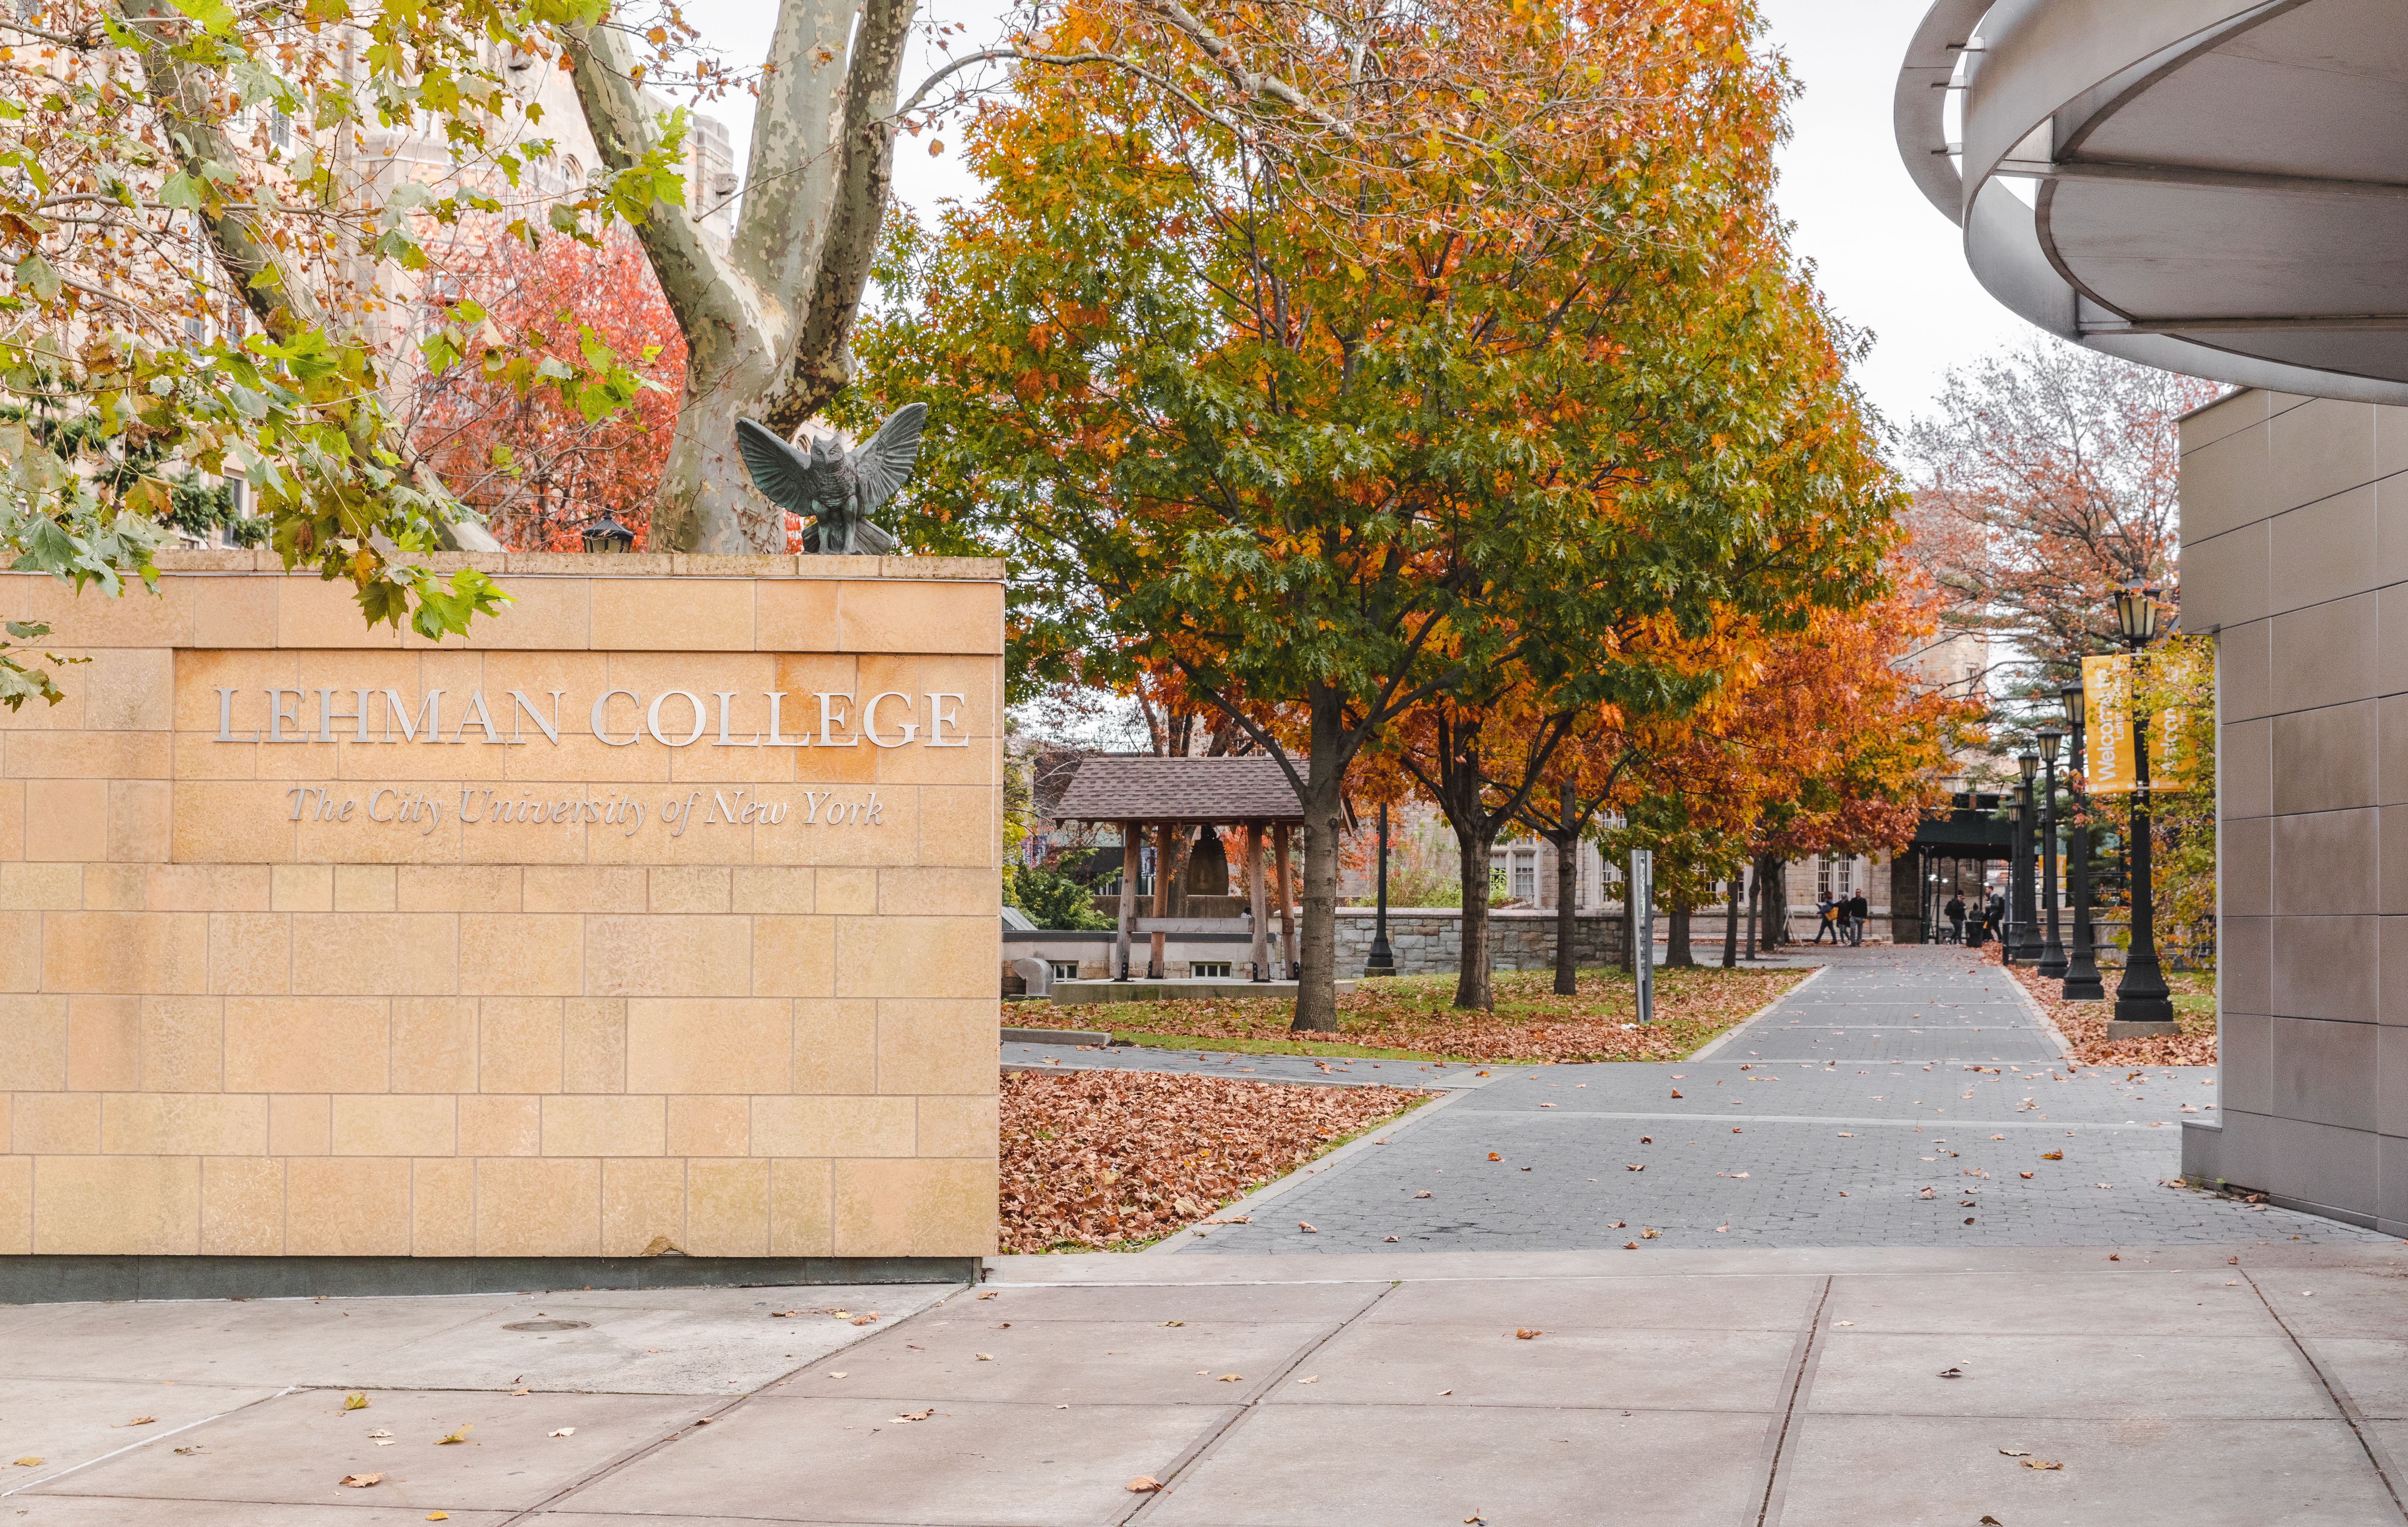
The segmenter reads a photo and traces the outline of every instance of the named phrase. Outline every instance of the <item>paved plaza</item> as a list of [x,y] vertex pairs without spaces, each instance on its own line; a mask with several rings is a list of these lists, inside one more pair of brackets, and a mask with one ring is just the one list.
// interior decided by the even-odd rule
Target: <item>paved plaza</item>
[[[2214,1103],[2199,1072],[2075,1073],[2001,973],[1952,950],[1853,950],[1704,1059],[1682,1065],[1472,1069],[1433,1104],[1222,1217],[1242,1218],[1139,1254],[996,1258],[982,1284],[28,1306],[0,1309],[0,1522],[40,1527],[371,1527],[425,1520],[602,1527],[1551,1527],[1567,1521],[1707,1527],[2348,1527],[2398,1522],[2408,1440],[2408,1246],[2328,1222],[2172,1188],[2177,1121]],[[1370,1076],[1369,1065],[1245,1056],[1225,1069],[1329,1086]],[[1140,1063],[1143,1056],[1058,1047],[1064,1063]]]
[[1477,1086],[1277,1196],[1278,1208],[1178,1240],[1179,1254],[1366,1251],[1388,1246],[1526,1251],[1729,1246],[2004,1246],[2377,1239],[2347,1225],[2179,1188],[2181,1120],[2214,1117],[2215,1073],[2206,1068],[2077,1069],[2008,973],[1959,948],[1873,946],[1832,953],[1825,969],[1693,1062],[1492,1068]]

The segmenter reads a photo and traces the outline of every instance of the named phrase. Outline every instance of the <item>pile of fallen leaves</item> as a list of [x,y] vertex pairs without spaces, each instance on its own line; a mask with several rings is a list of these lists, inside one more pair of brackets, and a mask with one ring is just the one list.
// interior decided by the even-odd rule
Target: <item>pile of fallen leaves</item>
[[2061,980],[2043,977],[2031,966],[2006,967],[2034,999],[2071,1044],[2077,1063],[2105,1066],[2214,1066],[2217,1062],[2216,1023],[2211,987],[2196,990],[2212,978],[2171,972],[2166,978],[2174,994],[2175,1018],[2182,1031],[2176,1035],[2108,1040],[2105,1029],[2114,1016],[2114,989],[2118,972],[2103,972],[2109,997],[2103,1001],[2067,1001],[2060,999]]
[[1632,979],[1621,972],[1584,971],[1571,996],[1555,995],[1553,972],[1499,972],[1493,976],[1493,1012],[1454,1010],[1455,976],[1438,975],[1364,980],[1338,999],[1340,1028],[1336,1035],[1291,1032],[1292,1002],[1286,999],[1211,999],[1060,1006],[1046,1002],[1014,1003],[1008,1020],[1015,1026],[1111,1030],[1119,1037],[1177,1048],[1215,1040],[1253,1041],[1257,1046],[1326,1042],[1419,1058],[1478,1061],[1660,1061],[1683,1059],[1723,1029],[1745,1019],[1811,973],[1806,969],[1660,969],[1656,975],[1656,1021],[1638,1026]]
[[1061,1074],[1007,1073],[1001,1079],[1000,1240],[1007,1252],[1038,1252],[1071,1246],[1108,1247],[1151,1241],[1211,1215],[1218,1207],[1310,1160],[1341,1140],[1386,1119],[1428,1094],[1386,1087],[1297,1086],[1154,1073],[1093,1071]]

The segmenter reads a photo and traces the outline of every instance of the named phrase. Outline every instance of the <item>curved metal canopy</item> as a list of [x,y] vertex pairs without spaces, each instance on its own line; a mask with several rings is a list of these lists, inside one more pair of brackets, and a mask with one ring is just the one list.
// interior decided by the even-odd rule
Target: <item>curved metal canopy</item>
[[[1896,88],[1895,124],[1901,158],[1924,193],[1963,229],[1968,260],[1985,288],[2014,310],[2059,337],[2138,362],[2240,384],[2379,403],[2408,404],[2408,30],[2399,0],[1936,0],[1910,44]],[[1961,101],[1961,142],[1947,139],[1950,97]]]

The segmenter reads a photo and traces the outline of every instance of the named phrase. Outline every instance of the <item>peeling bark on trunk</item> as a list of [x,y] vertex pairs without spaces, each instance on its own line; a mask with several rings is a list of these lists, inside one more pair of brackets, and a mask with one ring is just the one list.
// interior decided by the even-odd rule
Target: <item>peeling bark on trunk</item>
[[[913,0],[783,0],[773,37],[739,223],[726,253],[707,243],[686,207],[657,204],[637,231],[688,345],[688,374],[671,448],[655,500],[652,550],[783,553],[788,542],[784,512],[753,490],[733,433],[738,417],[752,417],[788,437],[850,382],[853,362],[847,344],[877,245],[891,183],[895,107]],[[632,164],[655,135],[623,36],[606,27],[573,32],[569,52],[573,82],[605,164],[619,169]]]

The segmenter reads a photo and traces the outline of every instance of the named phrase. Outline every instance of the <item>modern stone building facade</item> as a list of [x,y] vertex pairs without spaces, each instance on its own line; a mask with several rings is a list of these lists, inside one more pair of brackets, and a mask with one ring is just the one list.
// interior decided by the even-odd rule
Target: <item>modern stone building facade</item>
[[2186,1173],[2257,1189],[2321,1212],[2408,1234],[2408,410],[2250,390],[2199,411],[2182,425],[2183,616],[2186,628],[2217,634],[2219,713],[2222,1124],[2186,1130]]
[[481,557],[517,603],[443,646],[363,623],[347,585],[282,575],[271,553],[174,554],[157,591],[109,600],[30,576],[0,577],[0,610],[52,625],[67,701],[0,717],[0,1284],[48,1258],[380,1258],[405,1287],[413,1261],[525,1258],[967,1259],[994,1249],[1001,610],[999,566],[932,559],[523,555]]

